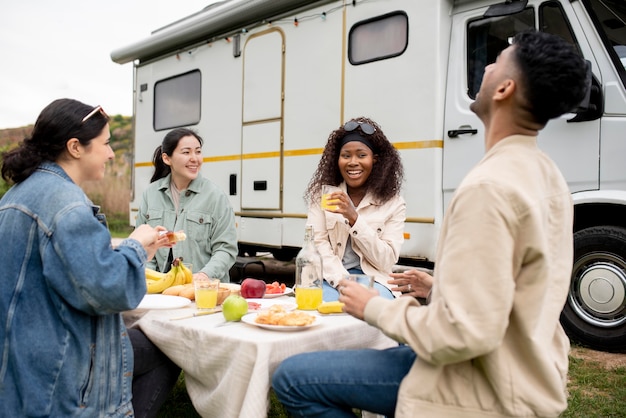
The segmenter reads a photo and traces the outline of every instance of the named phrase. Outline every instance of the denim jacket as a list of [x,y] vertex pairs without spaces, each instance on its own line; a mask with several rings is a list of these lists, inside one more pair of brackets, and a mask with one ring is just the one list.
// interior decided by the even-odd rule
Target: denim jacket
[[131,398],[132,390],[133,353],[120,312],[136,308],[146,291],[144,270],[147,254],[137,240],[125,239],[118,248],[112,250],[110,234],[97,215],[98,209],[56,163],[44,163],[27,179],[11,188],[0,201],[0,263],[2,270],[0,277],[0,405],[0,417],[112,417],[133,416]]
[[[218,278],[223,282],[230,282],[229,270],[234,265],[238,251],[234,212],[224,192],[217,186],[206,178],[199,177],[193,180],[185,191],[181,191],[178,214],[175,209],[170,190],[171,174],[155,181],[144,191],[136,222],[137,226],[146,223],[152,226],[161,225],[173,231],[183,230],[187,235],[187,239],[176,244],[172,249],[174,259],[182,255],[183,261],[193,263],[193,273],[201,271],[209,277]],[[169,253],[169,248],[160,248],[147,266],[165,272]]]

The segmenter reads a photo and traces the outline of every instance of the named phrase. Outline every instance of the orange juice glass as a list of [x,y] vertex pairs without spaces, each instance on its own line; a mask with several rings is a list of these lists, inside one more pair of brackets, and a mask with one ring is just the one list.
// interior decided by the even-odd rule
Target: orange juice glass
[[195,297],[196,306],[198,310],[207,310],[214,309],[217,304],[217,299],[219,284],[220,283],[219,279],[205,278],[202,277],[194,279]]
[[322,185],[321,208],[323,210],[337,210],[337,205],[331,204],[337,200],[335,199],[330,199],[331,194],[336,191],[340,191],[339,187],[328,185]]
[[296,302],[298,309],[303,310],[315,310],[322,303],[323,295],[323,291],[321,287],[296,287],[295,291],[296,297]]

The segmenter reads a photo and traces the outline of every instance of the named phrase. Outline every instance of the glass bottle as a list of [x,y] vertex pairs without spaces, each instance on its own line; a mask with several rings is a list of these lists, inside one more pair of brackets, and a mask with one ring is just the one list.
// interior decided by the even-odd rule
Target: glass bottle
[[308,224],[305,229],[305,236],[303,246],[296,258],[295,285],[296,302],[299,310],[314,310],[322,303],[323,295],[322,285],[323,279],[323,275],[322,258],[315,245],[313,226]]

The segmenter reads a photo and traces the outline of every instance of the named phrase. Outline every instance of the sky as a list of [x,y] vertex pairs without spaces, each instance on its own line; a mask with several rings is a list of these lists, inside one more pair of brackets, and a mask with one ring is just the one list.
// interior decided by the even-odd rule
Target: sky
[[108,114],[132,116],[132,92],[133,66],[130,62],[122,65],[113,62],[110,57],[111,52],[149,37],[151,32],[177,20],[190,15],[215,2],[215,0],[109,0],[98,2],[79,0],[1,0],[0,5],[0,129],[15,128],[34,123],[41,110],[56,98],[74,98],[92,106],[101,105]]

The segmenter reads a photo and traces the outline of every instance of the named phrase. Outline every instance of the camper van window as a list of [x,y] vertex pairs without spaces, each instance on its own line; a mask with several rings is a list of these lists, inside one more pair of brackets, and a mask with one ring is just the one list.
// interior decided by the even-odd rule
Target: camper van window
[[558,2],[549,1],[542,4],[539,9],[539,25],[542,31],[559,36],[567,41],[575,47],[579,54],[583,55],[567,18],[561,6]]
[[408,43],[408,16],[403,12],[394,12],[356,23],[350,30],[348,44],[348,58],[350,63],[354,65],[358,65],[399,56],[406,50]]
[[[536,28],[534,13],[534,9],[529,7],[517,14],[473,20],[468,25],[468,64],[467,68],[468,94],[473,100],[480,87],[484,68],[495,60],[500,51],[507,47],[511,38],[517,33],[530,28]],[[555,1],[545,1],[538,9],[539,26],[542,31],[560,36],[573,45],[582,54],[567,18],[560,4]]]
[[624,86],[626,86],[626,3],[622,0],[589,0],[582,2],[588,10],[605,46],[615,66]]
[[509,41],[517,33],[530,28],[535,28],[535,22],[534,9],[530,8],[526,8],[522,12],[511,15],[478,19],[468,22],[467,48],[468,66],[467,64],[468,95],[474,100],[480,87],[484,70],[486,66],[494,62],[501,51],[509,46]]
[[154,118],[153,125],[155,131],[197,124],[200,120],[201,104],[201,74],[199,70],[196,70],[159,81],[155,84],[154,91]]

